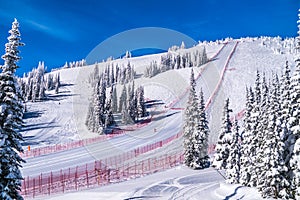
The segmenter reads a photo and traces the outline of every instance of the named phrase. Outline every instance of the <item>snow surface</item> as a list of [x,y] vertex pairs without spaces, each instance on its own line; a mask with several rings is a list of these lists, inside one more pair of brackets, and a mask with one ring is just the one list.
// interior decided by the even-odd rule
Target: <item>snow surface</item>
[[91,200],[108,199],[114,200],[133,199],[144,199],[167,200],[183,200],[201,199],[210,200],[208,199],[218,200],[229,199],[258,200],[262,199],[256,189],[244,187],[239,185],[234,185],[226,184],[223,178],[215,169],[211,168],[200,170],[192,170],[184,166],[178,166],[178,167],[162,172],[160,172],[134,180],[130,180],[125,182],[110,185],[94,189],[74,193],[70,193],[49,197],[45,196],[40,199],[59,200],[65,200],[69,199],[76,200],[87,199]]

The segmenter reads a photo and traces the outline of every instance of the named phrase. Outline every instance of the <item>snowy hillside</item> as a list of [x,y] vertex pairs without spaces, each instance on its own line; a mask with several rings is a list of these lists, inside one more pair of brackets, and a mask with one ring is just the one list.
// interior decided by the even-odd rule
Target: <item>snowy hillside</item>
[[[60,74],[61,86],[58,95],[51,91],[47,92],[48,98],[41,102],[26,102],[27,112],[24,120],[25,126],[21,132],[25,140],[23,146],[26,151],[30,145],[31,150],[58,144],[69,144],[83,139],[99,137],[99,135],[88,130],[85,124],[88,108],[92,93],[92,87],[90,83],[90,78],[96,66],[100,71],[104,71],[107,65],[126,65],[129,61],[136,71],[135,86],[144,85],[146,99],[151,102],[159,102],[148,107],[150,121],[142,125],[122,125],[118,127],[126,133],[100,142],[37,157],[28,159],[22,171],[25,176],[36,176],[42,174],[78,166],[80,164],[90,163],[113,156],[117,156],[143,146],[167,140],[173,136],[172,140],[161,147],[127,160],[128,164],[141,161],[155,157],[182,152],[182,139],[180,135],[182,128],[190,79],[191,68],[175,69],[160,73],[151,78],[142,76],[151,62],[161,63],[161,57],[167,53],[158,54],[110,61],[89,66],[56,70],[51,74]],[[197,94],[203,89],[206,102],[210,128],[209,145],[216,144],[221,124],[221,114],[225,99],[229,97],[235,114],[241,113],[245,107],[245,88],[254,84],[257,70],[264,72],[269,76],[273,73],[281,73],[287,60],[294,68],[293,47],[294,41],[290,39],[282,41],[277,38],[248,38],[244,39],[220,41],[208,43],[204,42],[190,49],[182,49],[174,53],[190,52],[205,47],[210,62],[198,67],[193,67],[197,84]],[[168,171],[115,185],[111,185],[79,194],[75,193],[64,196],[54,196],[53,199],[73,199],[87,197],[91,199],[118,199],[146,197],[157,197],[153,199],[196,199],[204,195],[211,199],[227,199],[232,198],[259,199],[257,190],[236,186],[226,185],[221,175],[211,168],[203,171],[193,171],[181,166]],[[123,86],[116,84],[117,92],[119,97]]]
[[[97,136],[87,130],[84,124],[87,111],[87,107],[91,93],[91,87],[88,81],[89,76],[94,71],[94,66],[86,66],[79,68],[62,69],[51,73],[59,73],[61,77],[62,86],[59,94],[49,93],[49,97],[47,101],[33,103],[29,102],[26,104],[28,111],[25,116],[25,127],[22,132],[25,137],[26,141],[25,145],[31,145],[31,147],[65,143],[84,138]],[[227,96],[231,99],[233,110],[237,113],[243,109],[245,100],[244,93],[246,85],[250,85],[254,84],[256,69],[270,74],[273,72],[281,72],[287,59],[293,66],[293,56],[290,54],[275,54],[271,46],[262,46],[262,39],[250,39],[242,39],[238,46],[225,75],[224,82],[219,94],[218,101],[220,104]],[[139,78],[135,80],[137,85],[144,85],[146,98],[161,100],[167,104],[183,93],[188,86],[190,73],[190,69],[169,70],[152,78]],[[116,64],[127,64],[129,60],[134,66],[138,74],[142,74],[151,61],[155,60],[159,63],[161,54],[111,61]],[[223,44],[212,43],[204,44],[207,50],[208,57],[212,56],[221,48]],[[97,64],[100,69],[106,67],[106,63]],[[206,91],[205,95],[207,100],[208,95]],[[279,44],[275,42],[274,46]],[[203,80],[205,82],[211,80]]]

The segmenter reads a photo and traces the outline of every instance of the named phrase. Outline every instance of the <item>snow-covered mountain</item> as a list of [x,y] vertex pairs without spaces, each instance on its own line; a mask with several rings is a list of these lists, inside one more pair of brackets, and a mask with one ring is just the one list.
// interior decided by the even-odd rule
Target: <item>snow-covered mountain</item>
[[[31,149],[65,143],[69,143],[83,139],[97,137],[98,134],[90,132],[85,124],[89,104],[92,94],[92,87],[90,83],[90,78],[96,66],[103,72],[108,65],[127,65],[129,61],[136,71],[135,86],[144,85],[145,97],[148,101],[159,102],[154,106],[148,108],[151,115],[151,121],[143,126],[120,126],[126,134],[110,139],[106,142],[84,148],[78,148],[54,154],[43,155],[43,159],[38,158],[29,158],[22,171],[25,176],[32,176],[78,165],[78,163],[85,163],[119,154],[135,148],[163,140],[175,135],[181,131],[184,117],[183,109],[186,107],[187,93],[189,86],[191,68],[186,68],[170,70],[160,73],[151,78],[143,76],[147,67],[152,63],[160,64],[162,56],[166,56],[167,53],[131,58],[127,58],[100,63],[94,65],[75,68],[62,69],[51,72],[53,74],[60,74],[61,86],[58,95],[53,91],[48,91],[46,100],[39,102],[26,102],[27,112],[25,116],[25,126],[22,131],[25,140],[24,149],[31,147]],[[205,48],[210,61],[199,67],[193,67],[197,84],[197,94],[202,87],[206,101],[208,118],[210,126],[210,132],[209,141],[210,145],[215,144],[220,130],[222,109],[225,99],[229,98],[235,115],[241,114],[245,106],[245,92],[246,86],[253,86],[257,70],[266,73],[267,77],[275,73],[281,74],[287,60],[294,69],[294,39],[284,39],[263,37],[259,38],[227,39],[223,41],[209,42],[204,42],[190,49],[181,49],[171,53],[176,54],[183,54],[187,52],[192,52]],[[198,181],[190,181],[186,183],[187,179],[197,179],[197,175],[189,170],[178,168],[161,175],[166,182],[156,180],[146,180],[152,187],[142,184],[138,181],[130,181],[130,188],[126,187],[126,192],[117,192],[111,187],[107,188],[113,192],[107,198],[127,198],[136,196],[144,196],[156,194],[162,195],[157,199],[177,199],[184,198],[186,194],[192,191],[190,198],[203,192],[210,195],[208,199],[225,199],[224,193],[234,193],[235,188],[226,185],[218,186],[222,177],[217,177],[216,172],[206,171],[202,173],[211,174],[212,178],[204,179],[200,186]],[[182,138],[179,137],[161,148],[149,152],[139,157],[135,161],[151,157],[155,157],[169,153],[182,151]],[[179,174],[174,177],[177,172],[191,174],[181,179]],[[118,96],[120,96],[122,85],[116,84]],[[250,191],[243,188],[241,196]],[[101,188],[98,192],[107,195]],[[134,129],[126,132],[130,128]]]
[[[88,131],[85,125],[86,116],[89,102],[92,92],[92,88],[89,82],[89,77],[94,72],[95,65],[76,68],[61,69],[50,73],[55,74],[60,74],[61,82],[60,93],[55,95],[54,91],[47,92],[48,100],[32,103],[27,101],[26,106],[28,111],[25,115],[25,126],[22,133],[26,141],[24,145],[30,145],[34,147],[65,143],[91,137],[95,137],[98,135]],[[239,42],[227,69],[216,101],[222,104],[226,97],[230,98],[232,107],[235,113],[242,111],[245,103],[245,90],[246,86],[250,86],[254,83],[256,71],[258,70],[267,74],[276,73],[281,73],[286,61],[288,60],[293,70],[293,49],[294,39],[281,40],[276,38],[261,37],[263,38],[247,38],[230,41],[233,42]],[[154,61],[160,64],[161,58],[165,53],[132,58],[129,58],[96,64],[102,70],[110,63],[121,65],[126,65],[129,61],[133,66],[138,76],[135,80],[135,85],[143,85],[145,88],[145,98],[155,100],[161,100],[167,105],[184,93],[188,87],[190,72],[190,68],[167,71],[151,78],[144,78],[142,75],[147,67]],[[190,51],[205,46],[209,58],[215,55],[224,45],[224,40],[210,43],[204,42],[193,48],[178,51]],[[218,105],[214,105],[213,109],[216,115],[211,116],[209,121],[218,120],[212,117],[217,115],[220,111]],[[198,89],[213,80],[203,80],[204,85],[198,85]],[[211,143],[215,142],[216,135],[211,134]],[[118,94],[121,94],[121,86],[117,85]],[[195,69],[196,76],[200,71],[201,67]],[[204,93],[206,100],[209,96],[209,91]],[[186,105],[180,105],[183,109]],[[209,77],[214,77],[213,73]],[[216,67],[212,64],[211,68]]]

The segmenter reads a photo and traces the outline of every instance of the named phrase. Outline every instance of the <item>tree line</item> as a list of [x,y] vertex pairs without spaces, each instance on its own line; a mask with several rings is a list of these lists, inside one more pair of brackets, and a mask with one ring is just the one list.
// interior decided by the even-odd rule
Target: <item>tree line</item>
[[18,79],[18,80],[20,87],[22,96],[24,101],[32,101],[30,102],[42,101],[46,99],[47,98],[46,91],[54,90],[55,94],[59,94],[59,89],[61,85],[60,80],[60,74],[58,73],[47,73],[46,75],[46,69],[44,63],[45,62],[39,62],[38,67],[33,69],[21,78]]
[[177,69],[194,67],[198,67],[208,62],[209,60],[207,56],[206,50],[204,46],[200,51],[198,50],[191,52],[180,53],[174,52],[169,51],[166,55],[162,55],[160,64],[159,64],[155,61],[150,62],[150,65],[145,69],[144,73],[144,77],[146,77],[150,78],[160,73],[170,70]]
[[[93,87],[93,93],[90,102],[87,115],[86,125],[90,131],[98,133],[103,134],[108,127],[113,127],[116,123],[114,117],[115,115],[121,116],[121,122],[124,124],[131,124],[136,122],[146,116],[146,110],[144,94],[144,90],[143,85],[135,88],[134,79],[135,73],[133,69],[129,63],[125,68],[121,68],[117,65],[108,65],[105,69],[103,73],[100,73],[97,64],[94,71],[90,77],[90,81]],[[118,99],[117,90],[116,84],[123,85],[122,90]]]

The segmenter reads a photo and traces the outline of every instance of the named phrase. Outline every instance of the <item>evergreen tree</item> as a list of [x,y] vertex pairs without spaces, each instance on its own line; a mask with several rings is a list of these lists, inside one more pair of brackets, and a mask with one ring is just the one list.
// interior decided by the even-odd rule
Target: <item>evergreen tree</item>
[[199,120],[196,122],[192,136],[193,152],[193,162],[191,163],[191,167],[195,169],[201,169],[205,168],[209,166],[208,145],[208,140],[209,130],[207,118],[206,119],[205,106],[204,97],[202,89],[201,88],[199,98],[200,96],[199,103],[198,112],[198,117],[195,119]]
[[[283,74],[281,83],[282,82],[280,90],[281,90],[280,100],[281,108],[281,113],[280,111],[282,124],[283,140],[284,142],[286,147],[285,149],[285,153],[284,157],[286,158],[285,161],[287,166],[289,166],[289,161],[292,155],[292,153],[293,149],[288,148],[294,144],[290,143],[294,141],[294,139],[292,133],[289,126],[289,121],[292,114],[291,111],[291,96],[290,92],[291,80],[290,73],[291,71],[287,60],[286,62],[285,69]],[[291,172],[287,173],[290,174],[290,173]]]
[[113,86],[111,86],[112,94],[112,103],[111,108],[112,106],[112,111],[113,113],[117,113],[118,109],[118,105],[117,101],[118,103],[117,96],[117,91],[115,87]]
[[129,115],[133,121],[135,121],[137,116],[137,99],[135,95],[135,87],[134,82],[133,80],[132,87],[129,86],[128,89],[129,87],[128,94],[128,101],[127,99],[128,105]]
[[269,104],[266,111],[267,112],[266,129],[264,130],[265,136],[262,142],[261,150],[262,152],[262,163],[259,175],[258,187],[261,192],[263,197],[272,197],[276,198],[280,197],[288,200],[287,188],[289,187],[289,183],[285,176],[288,170],[285,164],[284,155],[285,149],[285,145],[282,139],[282,131],[281,126],[282,122],[280,116],[280,103],[278,98],[279,96],[278,78],[275,74],[273,81],[270,99]]
[[134,122],[130,116],[128,110],[127,108],[126,110],[126,101],[124,101],[123,104],[122,108],[123,107],[121,114],[122,114],[122,123],[125,124],[133,124]]
[[115,80],[114,66],[112,63],[111,70],[111,78],[110,76],[111,85],[114,85],[116,83]]
[[240,183],[240,165],[241,165],[240,161],[241,155],[241,151],[240,138],[238,121],[236,120],[235,119],[233,126],[233,135],[230,147],[230,153],[228,159],[227,167],[226,172],[226,182],[235,184]]
[[298,139],[295,144],[294,147],[293,155],[291,160],[290,163],[291,168],[293,172],[291,188],[292,190],[292,195],[294,199],[300,199],[300,139]]
[[26,101],[32,100],[32,98],[33,94],[32,96],[33,90],[33,79],[32,78],[28,78],[28,85],[26,91]]
[[241,168],[240,177],[240,183],[247,186],[249,185],[251,175],[253,171],[254,165],[251,155],[254,150],[252,145],[251,144],[254,138],[253,131],[253,127],[252,114],[254,107],[253,108],[254,102],[254,94],[251,87],[248,90],[246,87],[246,108],[244,118],[244,124],[243,122],[244,129],[242,135],[241,155],[240,162],[240,170]]
[[199,115],[198,106],[198,101],[195,89],[196,84],[195,82],[193,68],[191,71],[190,85],[190,89],[189,96],[186,109],[185,110],[185,119],[183,131],[184,133],[183,138],[184,136],[184,143],[183,141],[184,151],[184,163],[189,167],[194,167],[194,152],[193,137],[193,133],[195,130],[195,128],[198,124],[198,113]]
[[291,78],[291,107],[290,105],[291,112],[290,110],[291,114],[289,121],[289,126],[291,131],[291,135],[292,137],[290,139],[291,149],[293,149],[293,155],[292,159],[290,163],[290,167],[292,171],[292,181],[293,179],[292,186],[292,190],[293,188],[292,194],[294,195],[295,199],[300,199],[300,190],[299,192],[300,184],[300,178],[299,173],[300,169],[299,158],[300,147],[299,143],[300,137],[300,85],[300,10],[299,8],[298,18],[299,16],[298,25],[298,35],[296,38],[296,57],[295,61],[296,65],[295,70]]
[[0,187],[0,199],[6,200],[15,199],[23,199],[19,192],[21,189],[21,184],[22,176],[20,171],[21,163],[26,162],[19,156],[18,152],[24,152],[20,143],[23,139],[22,135],[17,130],[22,124],[22,120],[24,109],[21,99],[21,96],[15,75],[16,69],[18,68],[17,63],[20,60],[18,47],[24,45],[21,41],[18,21],[15,19],[12,24],[12,28],[9,32],[8,42],[5,46],[5,53],[2,57],[4,64],[1,68],[2,70],[0,74],[0,108],[1,112],[0,119]]
[[137,101],[137,117],[140,118],[145,117],[146,115],[145,99],[144,96],[144,88],[143,86],[139,86],[137,90],[137,95],[136,93]]
[[50,73],[47,75],[46,84],[46,88],[47,90],[51,90],[54,89],[53,81],[53,77]]
[[104,130],[103,131],[104,127],[103,121],[104,115],[104,111],[103,107],[104,107],[102,98],[101,94],[101,90],[100,88],[101,82],[99,81],[96,85],[94,96],[93,107],[93,119],[94,123],[92,123],[94,126],[95,127],[91,127],[90,130],[97,133],[102,134]]
[[201,64],[202,65],[208,62],[208,56],[207,58],[206,48],[204,47],[202,52],[201,61],[202,61]]
[[222,125],[218,140],[216,147],[216,152],[214,156],[213,164],[212,166],[218,169],[227,169],[227,166],[231,142],[232,140],[232,134],[231,127],[232,129],[232,124],[230,120],[230,114],[232,111],[229,107],[229,99],[225,100],[225,105],[223,110]]
[[185,47],[185,43],[182,41],[180,48],[183,49],[187,48]]
[[249,167],[249,171],[247,172],[251,173],[249,182],[248,186],[257,186],[257,181],[259,173],[259,172],[256,171],[260,169],[258,168],[257,167],[257,158],[261,158],[258,155],[258,151],[260,148],[261,136],[263,136],[262,132],[259,131],[259,129],[261,118],[261,114],[265,114],[261,112],[261,107],[262,103],[261,96],[262,96],[261,87],[262,84],[260,78],[260,73],[261,72],[257,71],[255,84],[254,91],[254,95],[253,108],[251,112],[251,118],[250,116],[252,128],[252,134],[249,146],[250,146],[250,154],[249,154],[252,161],[252,166]]
[[127,109],[127,102],[126,104],[127,98],[127,93],[126,84],[124,84],[123,87],[121,95],[119,101],[119,113],[122,113],[122,111]]
[[[104,129],[106,125],[109,126],[112,118],[111,108],[110,108],[109,108],[109,112],[106,112],[105,108],[106,98],[105,92],[106,94],[106,88],[103,89],[104,86],[105,88],[105,84],[102,76],[97,82],[94,87],[93,96],[92,102],[90,103],[87,116],[86,123],[87,126],[90,131],[101,134],[104,133]],[[112,107],[111,106],[110,104],[108,107]],[[110,115],[111,113],[111,116],[107,116]]]
[[85,123],[86,127],[87,125],[88,130],[92,131],[95,126],[94,121],[94,117],[93,115],[94,111],[94,107],[92,102],[89,103],[89,104],[87,116]]
[[262,175],[262,171],[265,166],[264,165],[264,154],[263,143],[265,142],[266,138],[266,132],[268,124],[268,111],[270,102],[269,95],[269,91],[268,84],[267,84],[265,75],[264,73],[261,85],[261,91],[260,104],[256,106],[258,106],[259,114],[257,117],[256,128],[254,129],[258,132],[254,135],[253,141],[251,145],[253,145],[255,149],[255,155],[253,155],[254,163],[254,172],[252,176],[251,177],[251,184],[253,184],[253,186],[257,186],[259,183],[260,185],[259,181],[264,181],[260,178]]
[[58,94],[59,93],[60,81],[60,76],[61,75],[57,74],[55,84],[55,93]]
[[41,79],[41,83],[38,97],[39,100],[43,100],[44,99],[46,95],[45,94],[44,80],[43,76]]
[[104,123],[104,127],[106,128],[114,124],[113,112],[112,108],[113,92],[113,87],[111,87],[110,96],[111,97],[107,100],[105,113],[106,113],[105,121]]
[[127,51],[126,52],[124,58],[131,58],[131,52]]

